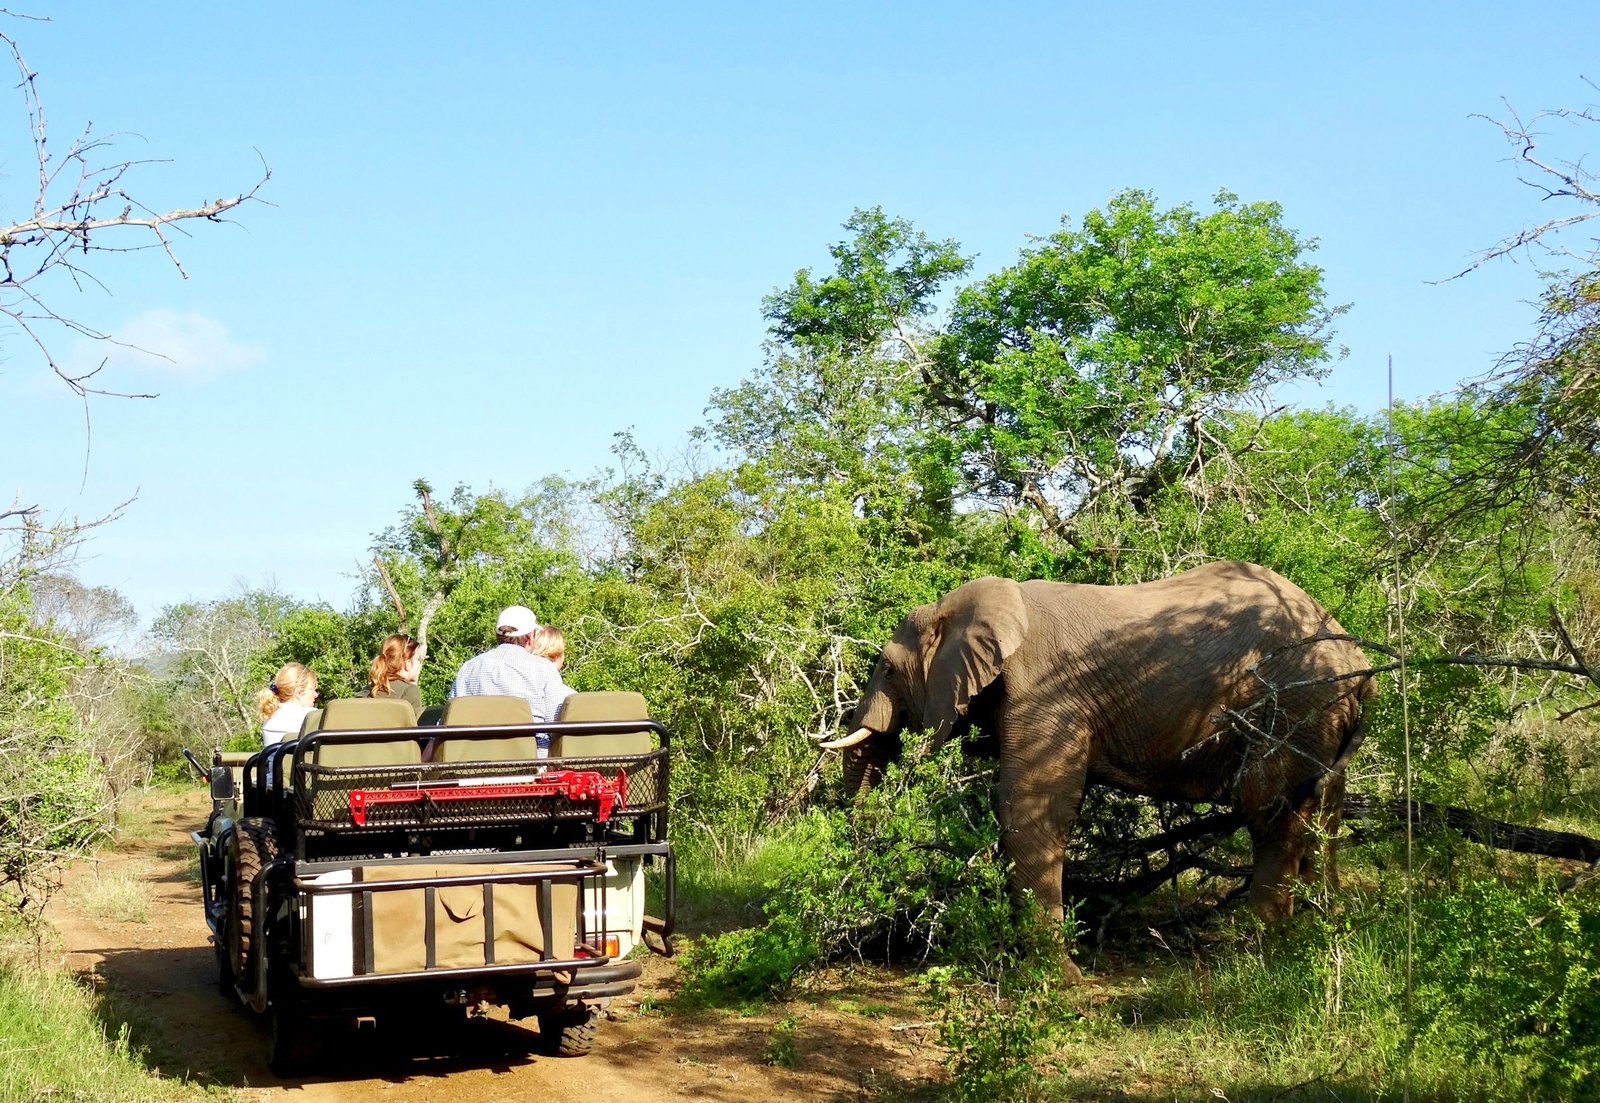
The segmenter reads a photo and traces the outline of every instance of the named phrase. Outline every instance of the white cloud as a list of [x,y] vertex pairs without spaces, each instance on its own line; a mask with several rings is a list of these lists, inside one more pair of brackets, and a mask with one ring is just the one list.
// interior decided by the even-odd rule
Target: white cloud
[[127,375],[176,379],[201,379],[254,367],[267,359],[264,347],[235,341],[221,322],[200,313],[158,309],[141,313],[110,333],[114,341],[77,340],[64,360],[64,368],[73,376],[93,370],[105,361],[104,379]]

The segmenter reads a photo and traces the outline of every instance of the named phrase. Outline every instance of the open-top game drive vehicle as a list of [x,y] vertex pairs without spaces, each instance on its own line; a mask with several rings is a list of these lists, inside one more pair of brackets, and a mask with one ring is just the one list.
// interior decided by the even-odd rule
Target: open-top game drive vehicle
[[[600,1010],[634,988],[643,966],[627,957],[637,944],[670,954],[675,891],[673,853],[667,838],[669,734],[647,717],[642,696],[631,693],[587,693],[569,697],[560,721],[534,724],[525,701],[506,697],[455,697],[434,725],[415,725],[409,704],[385,699],[335,700],[309,718],[299,737],[246,756],[215,754],[209,772],[213,808],[205,829],[196,833],[206,920],[212,932],[222,990],[270,1018],[272,1071],[291,1076],[315,1054],[318,1037],[333,1021],[395,1025],[442,1025],[489,1005],[504,1005],[513,1018],[536,1017],[545,1049],[561,1055],[585,1055],[594,1043]],[[645,866],[663,864],[663,918],[644,915]],[[549,758],[537,758],[538,735],[549,737]]]

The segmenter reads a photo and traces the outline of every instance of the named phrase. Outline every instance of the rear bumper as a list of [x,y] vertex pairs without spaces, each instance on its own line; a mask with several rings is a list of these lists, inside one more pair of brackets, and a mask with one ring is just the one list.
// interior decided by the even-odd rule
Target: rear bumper
[[553,972],[535,967],[504,967],[484,969],[432,970],[423,978],[412,976],[368,976],[331,981],[294,976],[294,991],[284,993],[287,1002],[325,1012],[364,1013],[447,1003],[491,1003],[508,1005],[528,1013],[542,1006],[567,1007],[577,1003],[595,1003],[627,995],[634,991],[642,972],[642,962],[629,960]]
[[348,989],[418,985],[448,988],[487,982],[505,981],[523,989],[556,992],[626,984],[624,991],[603,993],[609,995],[626,994],[642,974],[642,963],[635,961],[607,961],[592,966],[577,964],[570,968],[552,968],[548,963],[532,963],[521,965],[491,965],[458,969],[436,968],[425,971],[319,979],[297,973],[294,979],[297,985],[306,989]]

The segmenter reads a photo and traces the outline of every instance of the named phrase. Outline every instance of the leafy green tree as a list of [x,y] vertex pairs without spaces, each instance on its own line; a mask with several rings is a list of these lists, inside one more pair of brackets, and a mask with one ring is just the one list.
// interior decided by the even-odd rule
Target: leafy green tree
[[10,570],[0,574],[0,906],[31,918],[36,915],[55,885],[59,864],[96,838],[105,825],[103,776],[91,740],[76,716],[71,695],[75,681],[94,660],[80,651],[74,642],[38,616],[25,579],[31,573],[25,554],[2,565]]
[[856,211],[844,226],[854,236],[829,248],[835,270],[821,276],[806,268],[763,302],[769,329],[766,366],[738,387],[713,393],[710,433],[717,443],[761,468],[761,479],[806,487],[840,488],[884,538],[923,544],[947,526],[954,504],[953,483],[931,440],[924,396],[933,382],[932,352],[940,337],[933,316],[948,285],[971,268],[954,241],[935,242],[906,222],[874,208]]
[[395,611],[385,608],[396,600],[406,610],[422,610],[417,635],[426,624],[428,653],[420,684],[425,702],[443,703],[459,663],[492,644],[498,611],[509,604],[529,604],[545,622],[568,627],[574,596],[587,585],[574,544],[581,524],[569,511],[571,495],[551,483],[518,498],[496,490],[479,494],[458,486],[446,502],[436,502],[426,480],[417,480],[417,503],[407,509],[401,522],[377,538],[373,554],[388,580],[386,587],[374,576],[360,597],[351,621],[366,638],[352,645],[363,673],[383,634],[393,630]]
[[1303,259],[1316,245],[1285,226],[1277,203],[1244,203],[1224,191],[1204,216],[1187,205],[1161,211],[1150,193],[1131,190],[1023,252],[1018,263],[959,293],[929,399],[952,420],[957,457],[971,493],[1012,509],[1031,508],[1048,534],[1074,538],[1077,516],[1118,509],[1141,511],[1155,491],[1178,480],[1199,480],[1224,447],[1217,427],[1242,407],[1269,405],[1271,388],[1285,381],[1320,375],[1333,349],[1329,326],[1344,309],[1325,302],[1321,270]]
[[[771,338],[767,369],[744,385],[714,397],[716,438],[776,477],[807,485],[838,483],[850,488],[864,517],[894,518],[885,539],[934,544],[933,554],[967,554],[1050,573],[1087,570],[1082,553],[1105,553],[1089,530],[1099,515],[1142,514],[1162,488],[1179,484],[1204,497],[1208,473],[1225,465],[1241,410],[1270,411],[1270,389],[1287,380],[1318,376],[1335,353],[1330,326],[1343,309],[1326,303],[1321,270],[1304,259],[1316,245],[1284,225],[1276,203],[1244,203],[1225,191],[1205,215],[1186,205],[1162,211],[1148,192],[1130,191],[1024,251],[1016,264],[959,290],[952,283],[970,269],[954,242],[937,242],[879,211],[858,212],[846,225],[856,236],[831,248],[835,271],[822,277],[806,271],[766,301]],[[987,505],[1006,520],[997,530],[969,519],[974,507]],[[1064,540],[1078,550],[1065,558],[1049,545]],[[954,291],[946,317],[937,316],[942,295]]]

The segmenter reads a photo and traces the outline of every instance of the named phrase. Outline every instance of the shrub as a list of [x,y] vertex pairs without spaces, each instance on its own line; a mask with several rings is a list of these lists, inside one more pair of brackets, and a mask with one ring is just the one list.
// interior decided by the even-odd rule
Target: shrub
[[797,1068],[800,1062],[794,1033],[799,1022],[795,1016],[786,1016],[774,1024],[764,1052],[765,1062],[770,1065],[785,1068]]
[[934,967],[926,976],[929,1000],[939,1011],[938,1038],[946,1050],[949,1098],[964,1103],[980,1103],[1028,1099],[1037,1096],[1049,1050],[1078,1030],[1084,1020],[1079,1012],[1063,1005],[1061,995],[1069,983],[1061,970],[1068,948],[1066,934],[1070,927],[1049,922],[1038,908],[1028,908],[1011,930],[1015,940],[999,957],[987,963],[989,976],[982,976],[961,965]]
[[948,960],[970,963],[980,978],[992,979],[1006,968],[1019,941],[986,773],[974,771],[953,742],[935,755],[910,754],[851,810],[815,811],[796,829],[811,842],[769,882],[765,925],[707,938],[686,959],[685,995],[692,1000],[747,999],[782,989],[804,968],[841,956],[888,961]]
[[1593,1098],[1600,1085],[1600,894],[1592,890],[1564,894],[1552,885],[1474,881],[1450,895],[1423,901],[1418,912],[1416,958],[1428,965],[1417,986],[1418,1032],[1447,1043],[1471,1064],[1485,1066],[1523,1084],[1539,1097],[1555,1099]]
[[1600,894],[1589,891],[1563,893],[1551,885],[1521,878],[1468,880],[1457,890],[1419,885],[1415,904],[1412,1009],[1408,1025],[1405,977],[1406,915],[1386,886],[1381,894],[1345,893],[1339,915],[1305,912],[1281,927],[1262,930],[1245,916],[1225,949],[1174,963],[1167,980],[1144,992],[1131,1014],[1138,1020],[1173,1024],[1181,1043],[1201,1047],[1194,1059],[1212,1074],[1279,1085],[1329,1074],[1329,1070],[1372,1086],[1379,1098],[1400,1090],[1404,1078],[1425,1098],[1576,1100],[1595,1098],[1600,1057]]

